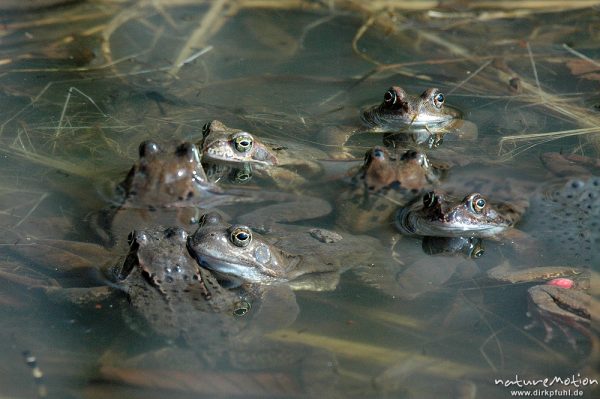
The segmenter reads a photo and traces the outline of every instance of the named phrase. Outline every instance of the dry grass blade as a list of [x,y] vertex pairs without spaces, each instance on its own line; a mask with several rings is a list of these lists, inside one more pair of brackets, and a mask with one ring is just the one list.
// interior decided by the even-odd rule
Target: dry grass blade
[[192,32],[175,60],[169,72],[171,75],[176,76],[180,69],[193,54],[204,47],[211,36],[215,34],[218,30],[227,20],[227,16],[222,15],[225,8],[228,4],[230,0],[216,0],[202,18],[197,29]]
[[81,163],[75,164],[68,161],[59,159],[55,157],[48,156],[13,147],[7,148],[0,148],[0,152],[10,155],[15,155],[37,164],[50,168],[56,169],[68,174],[88,178],[94,178],[98,176],[98,170],[92,166],[87,167],[82,165]]

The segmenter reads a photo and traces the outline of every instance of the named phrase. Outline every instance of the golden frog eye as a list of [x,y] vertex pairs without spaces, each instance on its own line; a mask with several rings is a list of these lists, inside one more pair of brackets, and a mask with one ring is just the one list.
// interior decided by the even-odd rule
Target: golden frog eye
[[485,251],[485,249],[479,246],[477,246],[473,251],[471,255],[471,258],[477,259],[484,255]]
[[248,302],[244,300],[241,301],[235,304],[235,307],[233,311],[233,315],[237,317],[239,317],[243,316],[248,313],[248,312],[251,308],[251,304]]
[[233,178],[235,182],[241,184],[246,182],[252,178],[252,171],[250,170],[237,170],[234,175]]
[[231,242],[235,245],[239,247],[245,247],[249,245],[252,239],[252,234],[249,228],[244,226],[240,226],[232,229],[230,237]]
[[253,146],[253,137],[247,134],[239,134],[241,135],[237,135],[234,139],[234,145],[236,150],[243,153],[251,150]]
[[479,194],[474,194],[471,198],[469,202],[470,206],[473,211],[477,213],[481,213],[485,207],[487,202],[486,201],[484,197]]
[[430,191],[423,196],[423,204],[425,208],[431,207],[435,202],[436,200],[435,193],[432,191]]

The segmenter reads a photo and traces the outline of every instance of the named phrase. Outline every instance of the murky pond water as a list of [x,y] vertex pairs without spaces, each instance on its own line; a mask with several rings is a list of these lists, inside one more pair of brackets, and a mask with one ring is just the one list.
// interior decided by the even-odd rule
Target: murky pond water
[[[428,1],[366,6],[357,2],[243,1],[85,2],[21,13],[3,12],[0,35],[0,218],[2,222],[0,277],[0,393],[5,397],[93,398],[108,397],[286,397],[509,398],[520,381],[575,377],[574,381],[525,388],[593,398],[599,387],[582,380],[598,378],[598,273],[600,230],[598,155],[600,127],[598,5],[593,2],[527,2],[529,8],[514,10],[502,2],[429,9]],[[229,168],[203,160],[207,178],[197,162],[203,136],[219,127],[213,120],[251,133],[278,157],[278,165]],[[475,191],[484,194],[456,208],[471,215],[497,205],[501,217],[520,216],[500,233],[459,235],[436,229],[443,238],[421,237],[418,229],[448,223],[455,217],[444,201],[450,194],[462,198]],[[277,259],[287,267],[271,274],[265,268],[232,278],[221,255],[241,261],[241,251],[254,246],[260,264]],[[420,216],[440,204],[432,219],[405,225],[404,236],[395,228],[396,209],[407,205]],[[381,119],[388,106],[405,121],[367,126],[364,110]],[[428,88],[438,110],[419,95]],[[423,168],[433,166],[435,173],[417,180]],[[237,148],[249,146],[245,139],[231,139]],[[389,160],[403,172],[386,172]],[[484,223],[467,215],[468,224],[480,226]],[[487,214],[495,228],[500,217]]]

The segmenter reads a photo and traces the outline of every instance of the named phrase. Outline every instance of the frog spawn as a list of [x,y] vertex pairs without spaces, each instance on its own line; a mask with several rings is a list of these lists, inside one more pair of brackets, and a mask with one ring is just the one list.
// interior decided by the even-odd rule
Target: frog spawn
[[552,184],[535,194],[531,201],[531,206],[523,221],[521,228],[545,244],[543,255],[549,259],[560,257],[564,262],[582,266],[598,263],[599,257],[594,249],[600,242],[600,177],[591,176],[586,178],[577,178]]

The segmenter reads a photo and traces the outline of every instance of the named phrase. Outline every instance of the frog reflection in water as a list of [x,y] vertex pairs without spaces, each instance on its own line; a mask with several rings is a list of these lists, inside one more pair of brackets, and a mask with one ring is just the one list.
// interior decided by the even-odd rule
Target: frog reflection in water
[[373,253],[383,253],[378,240],[364,236],[341,235],[327,230],[306,228],[301,226],[279,225],[273,235],[262,235],[254,232],[245,225],[228,225],[223,223],[219,215],[210,213],[204,216],[198,230],[188,239],[188,248],[200,265],[233,280],[272,284],[287,283],[298,289],[303,289],[307,283],[311,288],[324,286],[328,289],[337,283],[339,273],[350,267],[375,264]]
[[[290,148],[284,147],[279,144],[272,144],[260,139],[251,133],[228,127],[219,121],[214,120],[203,127],[202,154],[202,161],[207,169],[213,171],[218,170],[218,174],[212,174],[211,180],[217,180],[225,173],[230,173],[230,169],[244,170],[246,176],[254,174],[263,179],[270,180],[280,187],[287,187],[302,184],[307,182],[306,178],[322,172],[322,167],[318,160],[326,157],[325,153],[316,149],[305,146],[294,148],[298,144],[288,143]],[[223,169],[223,164],[230,167]]]
[[[328,354],[303,347],[268,341],[263,334],[288,326],[295,320],[298,310],[294,295],[288,286],[271,286],[244,284],[233,288],[225,288],[210,271],[200,268],[186,249],[188,234],[181,228],[134,231],[129,237],[130,249],[124,262],[112,270],[115,283],[124,290],[137,317],[127,317],[133,329],[144,335],[157,335],[176,345],[118,361],[118,367],[147,368],[154,363],[156,367],[182,367],[181,372],[193,373],[208,366],[221,370],[231,368],[242,370],[247,373],[252,370],[275,370],[289,373],[285,381],[296,378],[304,393],[327,388],[321,384],[326,379],[334,378],[335,360]],[[278,385],[266,383],[254,395],[265,396]],[[246,379],[252,379],[250,372]]]
[[[378,269],[368,268],[362,268],[354,270],[362,280],[374,287],[395,298],[407,299],[411,300],[426,293],[440,289],[454,276],[458,275],[462,278],[470,278],[477,274],[479,269],[473,260],[480,258],[485,252],[482,239],[470,237],[423,237],[420,248],[407,240],[398,240],[393,247],[393,255],[395,262],[388,262]],[[424,252],[432,256],[422,256]]]
[[402,234],[441,237],[470,237],[491,238],[503,235],[520,220],[523,210],[506,203],[490,203],[485,197],[478,193],[467,194],[463,199],[454,198],[440,192],[430,191],[419,201],[399,210],[396,216],[396,225]]
[[430,188],[437,183],[445,171],[446,166],[432,163],[424,153],[411,150],[407,151],[400,155],[396,155],[384,148],[378,146],[366,152],[364,164],[356,171],[350,170],[352,187],[343,192],[338,198],[336,224],[352,232],[363,232],[391,223],[392,216],[397,207],[405,205],[424,190]]

